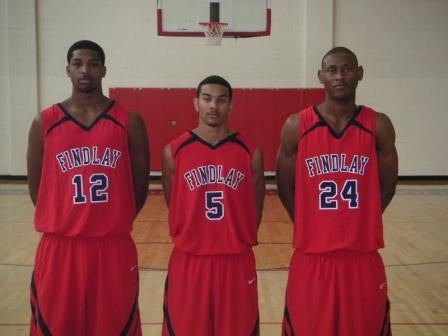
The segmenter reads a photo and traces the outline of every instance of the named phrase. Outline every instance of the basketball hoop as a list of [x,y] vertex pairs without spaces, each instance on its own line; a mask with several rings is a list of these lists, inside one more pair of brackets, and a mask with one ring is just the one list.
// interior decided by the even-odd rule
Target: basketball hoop
[[228,25],[227,23],[221,22],[200,22],[199,24],[201,27],[204,33],[206,40],[206,45],[209,46],[220,46],[223,35]]

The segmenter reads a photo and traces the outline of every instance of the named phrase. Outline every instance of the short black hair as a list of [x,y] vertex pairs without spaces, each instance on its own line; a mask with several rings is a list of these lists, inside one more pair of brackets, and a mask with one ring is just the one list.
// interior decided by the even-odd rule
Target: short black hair
[[105,65],[105,54],[102,48],[96,43],[92,41],[88,40],[81,40],[76,42],[68,49],[67,56],[67,62],[70,63],[70,61],[73,56],[74,51],[81,49],[87,49],[92,50],[97,52],[100,58],[102,65]]
[[227,88],[229,93],[229,98],[231,101],[232,97],[232,88],[228,81],[223,78],[223,77],[216,75],[211,75],[202,80],[197,87],[196,96],[199,97],[202,86],[209,84],[218,84],[223,86]]
[[323,67],[324,63],[324,61],[329,55],[338,54],[342,53],[350,55],[354,60],[356,65],[358,65],[358,61],[357,57],[354,52],[349,49],[346,47],[341,46],[337,46],[328,51],[323,57],[321,63],[321,67]]

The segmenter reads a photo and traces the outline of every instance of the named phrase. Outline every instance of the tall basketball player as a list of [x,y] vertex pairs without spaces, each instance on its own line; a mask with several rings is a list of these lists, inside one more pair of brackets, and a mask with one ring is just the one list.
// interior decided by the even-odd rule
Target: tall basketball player
[[185,133],[166,146],[164,151],[162,181],[169,212],[169,226],[174,248],[171,255],[165,287],[163,335],[227,336],[254,335],[259,334],[259,324],[256,269],[252,246],[257,242],[257,230],[261,219],[265,189],[262,151],[240,134],[229,129],[228,122],[232,99],[232,88],[226,80],[218,76],[210,76],[201,81],[193,104],[199,116],[199,127]]
[[43,234],[37,249],[31,287],[31,304],[32,308],[31,335],[141,335],[141,329],[138,304],[138,264],[135,244],[130,235],[134,218],[143,205],[147,196],[149,155],[146,130],[141,117],[106,97],[102,94],[102,78],[106,75],[105,56],[101,47],[93,42],[84,40],[74,43],[68,50],[66,72],[72,83],[72,93],[69,98],[42,111],[33,122],[30,130],[27,159],[30,196],[36,207],[35,216],[35,229]]
[[280,198],[295,225],[293,245],[295,249],[291,262],[287,287],[283,326],[283,335],[344,336],[367,336],[390,335],[389,310],[385,272],[382,260],[377,250],[384,247],[383,237],[382,214],[394,195],[398,169],[394,129],[390,120],[385,114],[377,112],[366,106],[360,106],[355,103],[356,88],[363,75],[363,70],[353,52],[343,47],[335,47],[324,56],[318,76],[326,91],[326,98],[322,104],[310,107],[288,118],[282,130],[281,141],[277,156],[277,181]]

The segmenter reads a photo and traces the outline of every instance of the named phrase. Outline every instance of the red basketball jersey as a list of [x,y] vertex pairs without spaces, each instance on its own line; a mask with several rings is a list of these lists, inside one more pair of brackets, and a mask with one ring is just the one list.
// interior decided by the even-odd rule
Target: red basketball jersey
[[171,193],[169,217],[170,234],[176,247],[186,252],[202,255],[232,254],[241,252],[256,243],[257,228],[254,191],[252,181],[251,161],[254,148],[240,135],[236,133],[230,135],[215,145],[211,145],[192,132],[187,132],[170,143],[175,166],[175,174]]
[[310,107],[300,112],[299,144],[296,166],[296,189],[294,247],[312,253],[326,252],[339,250],[364,251],[375,250],[384,246],[383,238],[381,201],[376,148],[376,112],[367,107],[360,107],[342,132],[336,135],[314,107]]
[[111,102],[107,109],[98,116],[91,126],[85,127],[66,112],[61,105],[54,105],[42,112],[42,133],[44,140],[44,152],[42,173],[35,213],[35,227],[37,231],[68,236],[84,236],[91,237],[129,233],[136,214],[132,174],[127,135],[129,113],[126,109],[115,102]]

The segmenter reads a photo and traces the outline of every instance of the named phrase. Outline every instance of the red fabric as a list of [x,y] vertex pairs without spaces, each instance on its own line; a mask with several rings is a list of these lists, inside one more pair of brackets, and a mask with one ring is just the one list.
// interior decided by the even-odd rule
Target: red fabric
[[44,235],[39,244],[36,255],[31,291],[32,317],[30,335],[44,335],[46,330],[52,335],[78,336],[83,335],[141,335],[140,317],[137,303],[138,293],[138,263],[135,245],[129,235],[104,238],[82,238],[60,237]]
[[287,285],[285,315],[283,323],[283,335],[298,335],[331,336],[337,335],[352,336],[391,336],[387,295],[387,286],[384,268],[380,255],[376,251],[365,253],[335,252],[324,254],[307,254],[296,250],[291,261],[289,276]]
[[42,112],[42,129],[44,140],[44,149],[43,168],[35,215],[35,227],[38,232],[55,233],[66,236],[87,236],[92,237],[128,233],[132,230],[132,222],[136,215],[131,165],[129,155],[127,130],[128,126],[128,112],[121,106],[115,103],[101,114],[91,127],[87,128],[78,123],[58,105],[54,105]]
[[299,144],[297,160],[294,247],[312,253],[317,253],[340,250],[347,250],[364,252],[371,251],[384,247],[383,236],[381,205],[376,148],[376,113],[369,108],[363,106],[339,137],[332,133],[327,125],[312,106],[300,112]]
[[253,188],[251,162],[254,149],[244,138],[237,134],[231,135],[215,146],[211,146],[192,133],[188,132],[171,142],[171,151],[174,159],[175,175],[172,187],[169,209],[169,218],[170,234],[176,247],[186,252],[201,255],[211,255],[240,253],[256,243],[257,226],[254,193]]
[[172,253],[170,260],[165,288],[164,307],[163,335],[190,336],[236,336],[259,335],[259,323],[257,289],[257,279],[254,254],[250,248],[243,253],[224,256],[199,256],[185,253],[175,248]]

